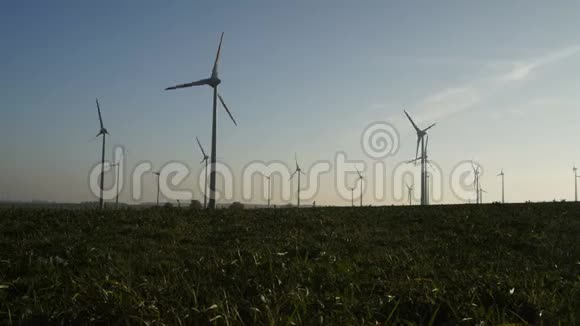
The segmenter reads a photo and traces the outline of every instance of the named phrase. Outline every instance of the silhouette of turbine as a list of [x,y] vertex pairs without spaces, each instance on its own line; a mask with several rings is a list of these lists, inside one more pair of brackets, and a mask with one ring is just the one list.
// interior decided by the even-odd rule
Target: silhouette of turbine
[[271,175],[267,176],[264,177],[268,180],[268,191],[267,204],[267,208],[270,208],[271,194]]
[[157,196],[156,205],[159,206],[159,202],[160,186],[160,172],[152,172],[153,174],[157,176]]
[[577,181],[579,176],[577,174],[577,168],[574,163],[573,168],[574,176],[575,194],[574,201],[577,202],[578,200],[578,190]]
[[[427,182],[426,177],[427,173],[426,169],[427,169],[426,163],[427,157],[427,145],[425,141],[425,136],[427,136],[427,131],[431,128],[437,124],[433,123],[424,129],[420,129],[415,123],[410,116],[407,111],[403,110],[405,114],[413,126],[417,134],[417,139],[416,156],[415,160],[420,159],[421,161],[421,205],[428,205],[428,195]],[[419,156],[419,147],[421,147],[421,156]]]
[[210,185],[210,189],[209,204],[208,208],[215,209],[216,173],[216,154],[217,132],[217,100],[218,98],[224,108],[235,125],[237,126],[237,123],[225,103],[222,97],[218,92],[218,86],[221,82],[218,76],[218,69],[220,56],[224,33],[222,32],[216,56],[210,77],[189,83],[176,85],[165,89],[166,90],[171,90],[190,87],[207,85],[213,88],[213,103],[212,126],[212,137],[211,160]]
[[363,182],[364,178],[358,169],[355,168],[357,172],[358,176],[358,178],[360,181],[360,207],[364,206],[363,205]]
[[410,206],[412,205],[412,192],[414,187],[413,185],[409,186],[407,183],[406,185],[408,192],[409,207]]
[[479,182],[479,179],[480,169],[479,165],[475,165],[473,161],[470,163],[472,164],[472,168],[474,172],[474,187],[476,194],[476,204],[479,204],[480,202]]
[[297,157],[295,153],[295,158],[296,168],[289,180],[289,181],[293,179],[293,178],[297,173],[298,177],[298,181],[297,196],[297,206],[299,209],[300,205],[300,175],[303,174],[305,175],[304,171],[303,173],[297,161]]
[[505,203],[504,188],[504,178],[505,174],[504,173],[503,168],[502,168],[500,173],[496,176],[500,176],[501,178],[501,184],[502,190],[501,188],[502,198],[502,203]]
[[200,162],[200,164],[205,162],[205,167],[204,172],[205,176],[204,187],[204,209],[207,208],[207,169],[209,156],[206,154],[198,138],[196,136],[196,140],[202,153],[203,157],[203,158]]
[[104,208],[103,194],[104,182],[104,169],[105,155],[105,151],[106,135],[109,134],[103,123],[100,107],[98,99],[96,99],[96,103],[98,114],[100,126],[100,130],[96,137],[102,136],[102,141],[101,164],[100,187],[99,207],[102,209]]

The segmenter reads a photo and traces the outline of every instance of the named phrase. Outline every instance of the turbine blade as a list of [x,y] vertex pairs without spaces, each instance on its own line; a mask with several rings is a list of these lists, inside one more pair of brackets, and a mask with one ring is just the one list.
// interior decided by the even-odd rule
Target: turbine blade
[[293,174],[290,176],[289,181],[292,180],[292,179],[296,173],[297,172],[299,171],[297,170],[295,170]]
[[98,99],[96,99],[96,102],[98,113],[100,125],[100,128],[103,129],[103,123],[101,113],[100,107]]
[[306,175],[303,171],[300,171],[301,174]]
[[206,154],[198,138],[196,136],[196,140],[202,153],[204,157],[205,160]]
[[415,130],[416,130],[419,134],[420,130],[411,118],[409,114],[408,114],[406,110],[404,110],[404,112],[407,117],[412,124]]
[[300,170],[299,163],[298,165],[297,158],[297,153],[295,153],[295,158],[296,170]]
[[220,39],[220,41],[217,52],[214,64],[212,71],[212,78],[217,78],[218,76],[218,68],[221,51],[222,44],[223,40],[224,33],[222,32]]
[[206,159],[205,156],[200,162],[201,165]]
[[209,85],[209,80],[207,79],[203,79],[189,83],[184,84],[180,84],[175,86],[165,88],[165,90],[173,90],[177,89],[190,87],[195,86]]
[[357,170],[359,169],[355,167],[355,169],[360,179],[361,177],[362,179],[362,176],[359,170]]
[[425,132],[437,124],[435,123],[432,124],[423,130],[423,132]]
[[221,95],[218,92],[218,96],[221,103],[228,114],[235,125],[237,126],[237,122],[236,122],[228,108],[225,103]]

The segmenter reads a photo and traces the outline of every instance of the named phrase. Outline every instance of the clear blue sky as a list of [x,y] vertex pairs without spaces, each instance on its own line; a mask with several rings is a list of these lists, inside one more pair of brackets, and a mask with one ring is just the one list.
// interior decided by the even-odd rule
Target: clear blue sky
[[[576,1],[549,2],[543,1],[439,1],[435,2],[353,1],[119,1],[4,1],[0,5],[0,199],[24,200],[41,199],[72,202],[94,200],[87,186],[89,169],[100,159],[100,141],[94,138],[99,129],[93,98],[100,98],[105,124],[111,134],[109,145],[123,144],[128,148],[130,164],[146,160],[158,167],[169,161],[181,161],[197,168],[201,158],[193,140],[198,135],[206,145],[210,142],[211,92],[205,88],[165,92],[164,87],[209,76],[220,32],[225,32],[221,63],[222,93],[241,126],[235,128],[220,111],[218,157],[238,171],[253,159],[291,162],[296,151],[305,168],[317,160],[333,159],[336,151],[348,152],[348,158],[373,162],[360,149],[360,133],[372,121],[391,121],[401,133],[401,150],[385,161],[390,167],[414,155],[415,134],[401,112],[405,106],[421,123],[438,122],[430,137],[430,157],[446,172],[461,160],[477,159],[487,171],[482,178],[491,201],[500,198],[496,172],[505,167],[510,201],[568,199],[573,195],[571,163],[580,161],[578,129],[580,118],[580,4]],[[322,179],[323,188],[315,200],[322,204],[347,204],[332,191],[332,177]],[[154,187],[150,179],[144,201],[154,201]],[[191,187],[195,178],[189,176],[182,188]],[[443,202],[457,202],[452,196],[446,195]]]

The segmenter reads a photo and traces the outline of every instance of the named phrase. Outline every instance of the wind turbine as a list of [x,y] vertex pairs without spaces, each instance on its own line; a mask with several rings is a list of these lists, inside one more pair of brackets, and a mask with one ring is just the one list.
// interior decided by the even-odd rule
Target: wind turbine
[[157,199],[156,203],[158,207],[159,206],[159,202],[160,186],[160,172],[152,172],[153,174],[157,176]]
[[205,167],[204,172],[205,176],[204,191],[204,209],[207,208],[207,168],[209,156],[206,154],[198,138],[196,136],[196,140],[202,153],[203,157],[203,158],[200,162],[200,164],[205,162]]
[[501,177],[502,193],[502,203],[505,203],[504,188],[504,173],[503,168],[502,168],[500,173],[496,176],[500,176]]
[[483,203],[483,193],[487,193],[487,191],[485,191],[480,185],[479,192],[479,202],[480,204]]
[[360,207],[364,206],[363,205],[363,182],[364,178],[358,169],[355,168],[359,177],[360,183]]
[[412,205],[412,195],[413,187],[414,187],[413,185],[409,186],[407,183],[406,185],[408,192],[409,207],[410,206]]
[[293,178],[297,173],[298,177],[298,181],[297,196],[297,206],[299,209],[300,205],[300,175],[303,174],[305,175],[304,171],[303,173],[297,161],[297,158],[295,154],[295,156],[296,168],[289,180],[289,181],[293,179]]
[[105,155],[105,151],[106,135],[109,134],[103,123],[100,107],[98,99],[96,99],[96,104],[99,118],[100,126],[100,130],[96,137],[102,136],[102,147],[101,164],[100,187],[100,193],[99,204],[100,210],[104,208],[103,194],[104,182],[104,169]]
[[211,160],[210,185],[209,209],[215,209],[216,174],[216,156],[217,128],[217,100],[219,97],[219,100],[235,125],[237,126],[237,123],[226,105],[222,97],[218,92],[218,86],[221,82],[218,76],[218,69],[221,49],[224,33],[222,32],[216,56],[210,77],[189,83],[174,86],[166,88],[165,90],[171,90],[190,87],[207,85],[213,88],[213,103],[212,126],[212,137]]
[[474,186],[476,194],[476,204],[479,204],[480,202],[479,182],[479,177],[480,169],[479,165],[476,166],[472,160],[471,165],[472,163],[472,168],[474,172]]
[[[425,137],[426,135],[428,140],[427,131],[435,125],[435,123],[431,124],[431,125],[424,129],[420,129],[414,122],[406,110],[403,111],[413,126],[417,134],[416,160],[420,158],[421,160],[421,205],[428,205],[428,198],[427,200],[428,193],[426,176],[427,172],[426,159],[427,161],[427,145],[425,141]],[[419,146],[421,146],[421,156],[419,156]]]
[[116,167],[116,196],[115,205],[116,209],[118,209],[119,201],[119,180],[120,182],[119,178],[120,174],[119,173],[120,162],[117,162],[111,165],[112,166]]
[[574,164],[573,167],[574,176],[575,192],[575,200],[573,201],[577,202],[578,200],[578,190],[577,181],[578,177],[577,172],[577,168]]
[[267,203],[267,207],[270,208],[271,194],[271,175],[267,176],[264,177],[268,180],[268,192]]

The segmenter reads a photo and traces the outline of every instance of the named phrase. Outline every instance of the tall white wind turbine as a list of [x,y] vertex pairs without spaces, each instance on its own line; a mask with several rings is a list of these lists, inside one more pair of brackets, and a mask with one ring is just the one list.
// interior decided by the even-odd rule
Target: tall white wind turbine
[[98,99],[96,99],[96,103],[98,114],[100,126],[100,130],[96,137],[102,136],[102,141],[101,164],[100,187],[100,193],[99,204],[100,210],[104,208],[103,194],[104,182],[104,169],[105,155],[105,151],[106,135],[109,134],[103,123],[100,107]]
[[237,123],[225,103],[222,97],[218,92],[218,85],[220,85],[221,81],[218,76],[218,69],[220,56],[224,33],[221,33],[220,41],[213,67],[210,77],[189,83],[174,86],[166,88],[165,90],[172,90],[176,89],[207,85],[213,88],[213,103],[212,126],[212,137],[211,160],[210,184],[209,209],[215,209],[216,175],[216,156],[217,134],[217,102],[218,98],[229,116],[237,127]]
[[[403,110],[405,114],[413,126],[417,134],[416,160],[419,159],[421,160],[421,205],[428,205],[428,192],[426,176],[427,174],[427,166],[426,162],[427,158],[427,146],[426,141],[427,131],[431,128],[437,124],[433,123],[424,129],[420,129],[415,123],[410,116],[407,111]],[[419,147],[421,147],[421,156],[419,156]]]

